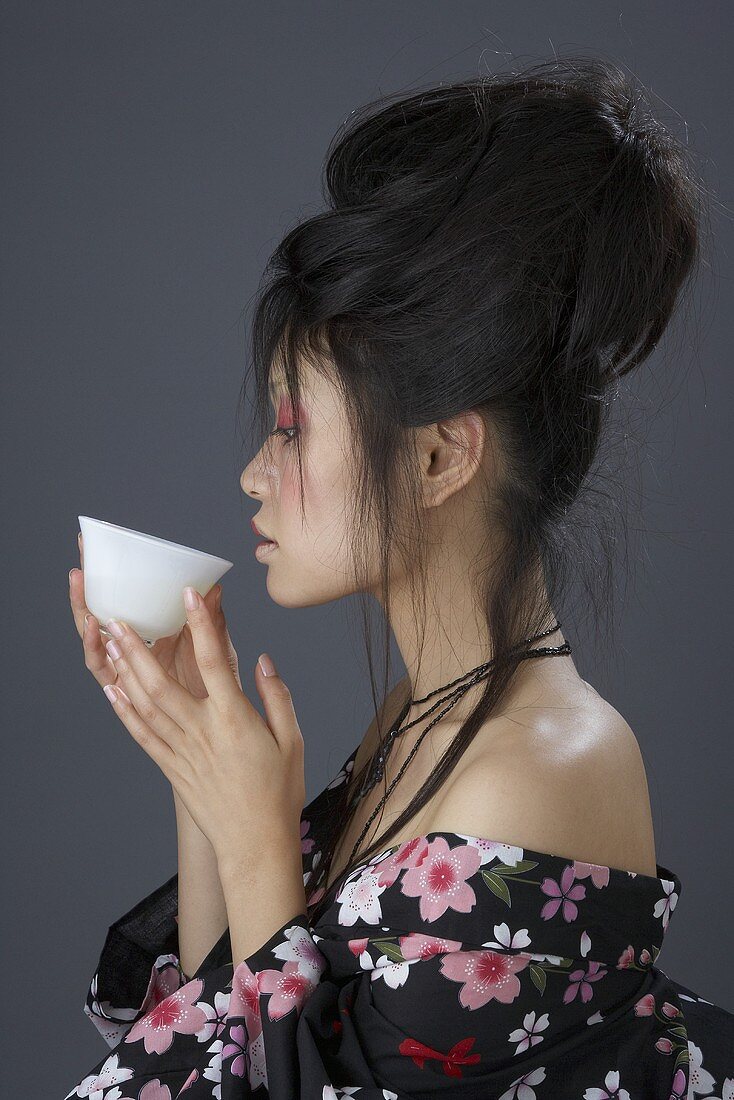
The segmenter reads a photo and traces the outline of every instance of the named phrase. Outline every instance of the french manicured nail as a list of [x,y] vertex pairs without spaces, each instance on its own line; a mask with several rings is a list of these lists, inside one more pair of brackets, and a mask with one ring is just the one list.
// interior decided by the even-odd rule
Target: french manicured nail
[[186,586],[184,589],[184,602],[186,609],[190,611],[196,609],[198,605],[198,597],[196,591],[190,586]]
[[117,693],[114,687],[110,685],[105,685],[103,689],[105,694],[111,703],[115,703],[117,699]]
[[113,640],[109,640],[106,644],[106,649],[110,656],[114,660],[118,660],[121,656],[121,652],[118,646]]
[[107,631],[118,639],[124,637],[124,629],[118,621],[110,618],[107,623]]
[[276,674],[276,670],[273,661],[266,652],[259,657],[259,663],[262,671],[265,676],[271,676]]

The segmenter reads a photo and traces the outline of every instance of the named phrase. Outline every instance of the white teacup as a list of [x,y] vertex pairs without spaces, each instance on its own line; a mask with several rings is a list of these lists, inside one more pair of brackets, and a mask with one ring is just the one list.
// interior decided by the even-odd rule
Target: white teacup
[[120,619],[130,625],[150,647],[160,638],[177,634],[187,621],[182,589],[189,584],[203,597],[233,565],[231,561],[151,535],[85,516],[78,516],[83,542],[85,603],[103,629],[110,618]]

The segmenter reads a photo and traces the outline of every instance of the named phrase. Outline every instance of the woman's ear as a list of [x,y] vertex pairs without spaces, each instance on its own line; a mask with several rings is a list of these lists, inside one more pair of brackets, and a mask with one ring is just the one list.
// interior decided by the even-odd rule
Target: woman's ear
[[481,466],[486,447],[487,437],[486,426],[480,414],[473,409],[456,416],[416,429],[416,445],[423,484],[424,500],[427,507],[435,507],[468,484]]

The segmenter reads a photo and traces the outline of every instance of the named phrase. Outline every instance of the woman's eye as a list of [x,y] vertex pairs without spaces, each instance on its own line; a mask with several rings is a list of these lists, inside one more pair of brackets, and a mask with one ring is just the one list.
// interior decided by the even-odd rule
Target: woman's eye
[[[298,431],[298,426],[289,426],[287,427],[278,427],[269,433],[270,436],[275,436],[281,434],[285,436],[284,443],[290,443],[294,438]],[[288,433],[294,433],[291,435]]]

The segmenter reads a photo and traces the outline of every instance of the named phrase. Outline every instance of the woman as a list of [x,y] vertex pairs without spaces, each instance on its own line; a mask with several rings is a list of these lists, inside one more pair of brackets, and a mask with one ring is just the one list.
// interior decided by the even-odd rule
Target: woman
[[[148,1100],[177,1097],[365,1098],[660,1098],[733,1095],[734,1016],[670,979],[655,963],[682,885],[656,858],[645,772],[636,738],[618,712],[580,677],[554,611],[585,562],[588,602],[599,610],[599,562],[589,551],[589,517],[578,518],[618,381],[647,358],[663,334],[699,252],[699,188],[680,148],[643,107],[637,89],[611,64],[567,59],[508,77],[445,84],[357,113],[330,152],[326,170],[329,209],[292,229],[274,253],[253,323],[257,427],[267,433],[272,400],[276,424],[242,474],[241,487],[262,506],[255,516],[269,593],[283,607],[305,607],[355,594],[365,613],[373,595],[383,608],[386,684],[391,631],[408,672],[378,707],[374,722],[328,786],[303,810],[303,745],[288,689],[265,658],[254,674],[266,719],[245,698],[216,590],[192,608],[184,632],[147,650],[129,629],[106,646],[92,617],[84,639],[87,666],[107,689],[124,724],[173,783],[179,835],[179,871],[110,927],[84,1008],[112,1049],[68,1096]],[[80,632],[85,615],[82,572],[74,571],[70,598]]]

